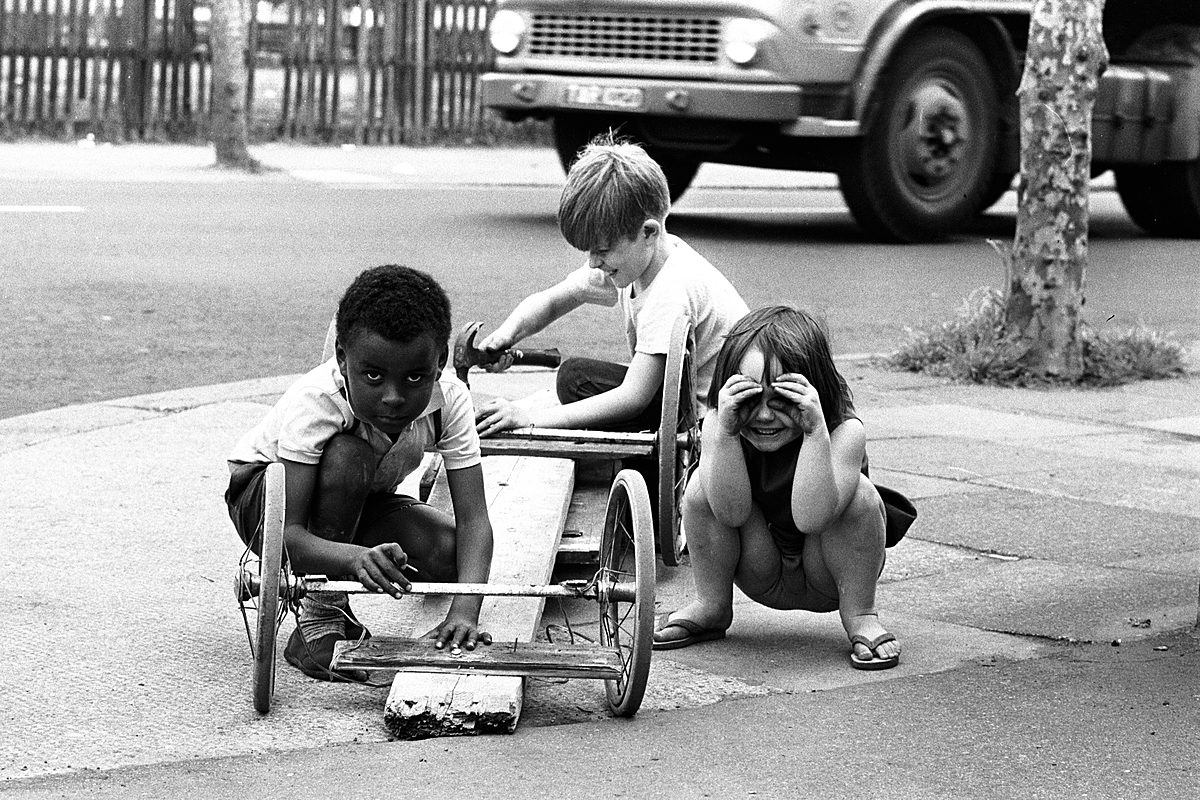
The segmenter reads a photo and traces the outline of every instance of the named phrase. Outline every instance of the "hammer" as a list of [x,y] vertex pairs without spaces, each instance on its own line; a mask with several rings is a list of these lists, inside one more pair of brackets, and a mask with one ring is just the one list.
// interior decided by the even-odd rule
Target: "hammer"
[[482,326],[482,322],[475,321],[468,324],[461,330],[455,340],[453,354],[453,364],[457,377],[469,386],[468,371],[473,366],[481,366],[496,363],[505,353],[512,354],[513,363],[533,366],[556,367],[561,363],[561,356],[557,348],[542,350],[523,350],[514,348],[502,353],[493,353],[478,349],[475,345],[475,338]]

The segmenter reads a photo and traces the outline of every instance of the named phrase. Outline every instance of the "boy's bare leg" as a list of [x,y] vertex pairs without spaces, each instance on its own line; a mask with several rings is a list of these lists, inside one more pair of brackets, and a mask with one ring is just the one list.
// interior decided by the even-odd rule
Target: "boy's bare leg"
[[[313,534],[330,541],[349,542],[353,540],[358,518],[370,487],[374,472],[374,455],[369,445],[363,439],[343,434],[330,439],[322,456],[317,487],[310,516],[309,529]],[[311,592],[302,599],[299,626],[305,640],[312,642],[330,634],[347,635],[346,621],[354,619],[345,592]]]
[[[840,519],[819,535],[811,535],[806,539],[804,558],[806,575],[815,587],[824,593],[839,598],[839,614],[848,637],[859,635],[871,640],[888,632],[880,623],[876,606],[876,588],[885,557],[885,522],[882,503],[876,490],[867,478],[860,475],[856,494]],[[898,641],[880,643],[874,655],[862,644],[854,644],[855,654],[862,659],[898,657],[901,649]]]

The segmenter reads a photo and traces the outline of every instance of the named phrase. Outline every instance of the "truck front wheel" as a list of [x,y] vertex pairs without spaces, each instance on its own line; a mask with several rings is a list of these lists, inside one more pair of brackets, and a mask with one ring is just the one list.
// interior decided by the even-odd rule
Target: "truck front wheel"
[[1146,232],[1156,236],[1187,238],[1200,238],[1200,161],[1173,162],[1150,166],[1130,166],[1115,169],[1116,188],[1126,210],[1134,222]]
[[687,190],[698,171],[700,162],[645,143],[636,128],[624,120],[590,116],[558,115],[553,122],[555,147],[564,172],[569,170],[581,150],[595,136],[612,130],[618,138],[625,136],[642,145],[650,156],[660,165],[666,178],[671,201],[676,201]]
[[861,143],[839,175],[842,193],[857,222],[873,237],[893,241],[912,242],[939,239],[959,229],[975,216],[989,198],[997,156],[998,101],[994,76],[978,47],[968,38],[955,30],[938,28],[922,32],[905,45],[887,70],[873,96]]

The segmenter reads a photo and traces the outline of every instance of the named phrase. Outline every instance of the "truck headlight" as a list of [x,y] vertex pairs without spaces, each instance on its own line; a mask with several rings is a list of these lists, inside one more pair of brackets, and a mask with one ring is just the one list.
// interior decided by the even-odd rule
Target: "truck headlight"
[[772,28],[770,24],[763,20],[739,18],[728,21],[725,31],[724,53],[731,62],[743,66],[751,64],[758,56],[762,42],[770,35]]
[[489,40],[493,48],[502,54],[507,55],[513,53],[519,47],[526,28],[524,18],[517,12],[507,9],[503,9],[496,12],[489,25]]

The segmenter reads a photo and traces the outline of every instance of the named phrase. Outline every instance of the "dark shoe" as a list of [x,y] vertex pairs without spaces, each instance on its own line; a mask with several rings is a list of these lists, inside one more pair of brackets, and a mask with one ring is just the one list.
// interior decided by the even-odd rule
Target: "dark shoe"
[[[690,619],[679,617],[672,619],[668,615],[662,626],[653,633],[652,650],[667,650],[687,647],[698,643],[723,639],[726,635],[726,628],[706,628]],[[668,636],[662,635],[671,628],[676,628],[683,632],[682,636],[676,635]]]
[[298,627],[292,633],[285,647],[284,656],[287,662],[308,676],[317,680],[337,682],[365,682],[367,675],[360,671],[334,671],[330,669],[336,642],[349,637],[335,633],[328,634],[312,642],[305,642]]

